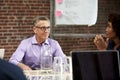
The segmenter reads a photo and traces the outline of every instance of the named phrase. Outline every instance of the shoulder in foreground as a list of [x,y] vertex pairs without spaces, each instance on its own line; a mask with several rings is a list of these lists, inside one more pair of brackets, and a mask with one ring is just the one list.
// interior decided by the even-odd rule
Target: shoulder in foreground
[[[26,80],[26,78],[22,70],[17,66],[4,60],[1,60],[0,58],[0,66],[1,64],[0,69],[0,79],[3,80],[10,80],[10,79],[13,80]],[[8,78],[9,78],[9,79],[8,79]]]

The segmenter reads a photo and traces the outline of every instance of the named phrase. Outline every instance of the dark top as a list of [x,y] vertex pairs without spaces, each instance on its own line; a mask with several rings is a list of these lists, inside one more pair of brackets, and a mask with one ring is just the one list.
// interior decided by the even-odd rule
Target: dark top
[[[115,41],[109,40],[108,46],[107,50],[114,50],[115,43],[113,42]],[[120,53],[120,46],[118,46],[117,49]]]
[[[115,42],[111,40],[110,39],[108,45],[107,50],[114,50],[115,44]],[[120,59],[120,45],[119,45],[116,50],[118,50],[119,52],[119,57]]]
[[1,60],[0,58],[0,80],[27,80],[22,70],[17,66],[4,60]]

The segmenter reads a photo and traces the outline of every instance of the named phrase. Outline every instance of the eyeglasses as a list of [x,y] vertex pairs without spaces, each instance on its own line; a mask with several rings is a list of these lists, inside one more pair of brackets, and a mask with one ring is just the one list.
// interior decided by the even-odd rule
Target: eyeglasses
[[45,26],[40,27],[38,26],[35,27],[38,28],[42,30],[43,31],[50,30],[50,26],[45,27]]

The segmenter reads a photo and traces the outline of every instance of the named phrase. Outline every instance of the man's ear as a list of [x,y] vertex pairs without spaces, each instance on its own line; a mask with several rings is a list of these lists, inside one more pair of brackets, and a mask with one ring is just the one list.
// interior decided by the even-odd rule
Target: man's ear
[[36,33],[36,28],[34,26],[33,29],[34,33]]
[[34,33],[36,33],[36,30],[34,30]]

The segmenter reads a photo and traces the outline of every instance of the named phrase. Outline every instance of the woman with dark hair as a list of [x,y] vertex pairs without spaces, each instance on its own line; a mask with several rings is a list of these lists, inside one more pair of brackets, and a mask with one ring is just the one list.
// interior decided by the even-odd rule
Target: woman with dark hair
[[105,32],[106,30],[106,39],[105,41],[102,34],[100,34],[96,35],[94,41],[95,44],[98,50],[116,50],[120,51],[120,14],[116,13],[111,13],[108,17],[108,22]]

